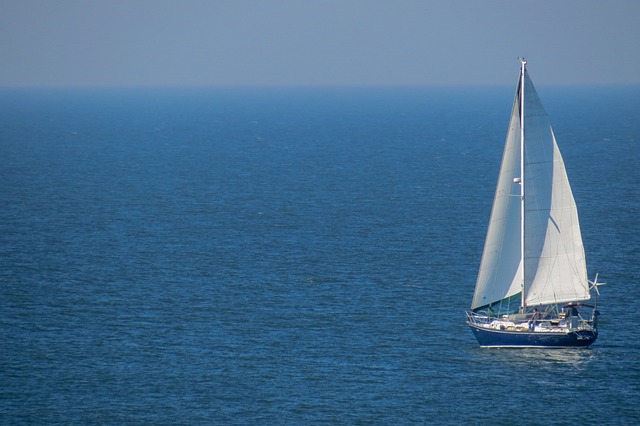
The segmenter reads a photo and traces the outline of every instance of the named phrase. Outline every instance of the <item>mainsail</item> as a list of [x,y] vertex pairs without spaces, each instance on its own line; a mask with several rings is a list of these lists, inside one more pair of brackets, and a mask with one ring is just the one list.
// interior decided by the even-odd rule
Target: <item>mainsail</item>
[[[562,158],[547,116],[526,70],[522,71],[516,93],[488,230],[471,310],[477,310],[502,304],[507,304],[498,310],[513,310],[514,302],[519,306],[522,298],[526,306],[560,303],[590,299],[585,258],[575,201],[573,197]],[[524,185],[524,257],[521,248],[521,184]],[[521,137],[524,133],[524,178],[521,172]],[[524,109],[524,131],[521,132],[521,105]],[[522,275],[523,258],[524,262],[524,283]]]

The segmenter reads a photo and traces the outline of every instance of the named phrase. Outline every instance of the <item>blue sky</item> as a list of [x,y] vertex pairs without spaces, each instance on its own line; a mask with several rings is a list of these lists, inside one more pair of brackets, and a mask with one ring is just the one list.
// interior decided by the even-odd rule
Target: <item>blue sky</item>
[[170,0],[0,0],[0,86],[169,86],[288,85],[299,86],[346,85],[448,85],[512,84],[519,66],[517,56],[526,55],[531,74],[539,84],[640,84],[640,0],[447,0],[441,1],[307,0]]

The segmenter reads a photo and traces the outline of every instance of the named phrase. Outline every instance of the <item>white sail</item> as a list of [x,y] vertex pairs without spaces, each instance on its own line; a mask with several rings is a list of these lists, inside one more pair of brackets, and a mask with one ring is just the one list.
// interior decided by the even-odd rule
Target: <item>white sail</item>
[[[547,116],[526,70],[521,76],[515,98],[492,211],[472,305],[473,310],[511,298],[525,289],[525,305],[533,305],[559,303],[589,299],[589,293],[584,252],[576,208],[564,165]],[[524,287],[522,277],[520,180],[523,176],[521,172],[521,139],[520,122],[521,84],[524,84],[524,173],[524,210],[525,224]]]
[[520,91],[518,87],[513,105],[510,122],[488,229],[473,300],[471,308],[477,309],[517,294],[521,291],[521,278],[520,265],[521,261],[520,246],[520,201],[518,184],[513,180],[520,177],[520,140],[519,95]]
[[525,195],[525,301],[527,305],[561,303],[589,299],[589,291],[585,257],[579,224],[576,204],[570,187],[563,160],[557,145],[550,123],[527,72],[525,70]]

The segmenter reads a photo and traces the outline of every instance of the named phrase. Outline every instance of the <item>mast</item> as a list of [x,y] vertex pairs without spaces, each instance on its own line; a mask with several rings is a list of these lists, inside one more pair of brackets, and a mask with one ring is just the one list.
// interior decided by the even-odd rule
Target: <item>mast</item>
[[525,277],[525,191],[525,159],[524,110],[524,94],[526,58],[520,57],[521,66],[520,85],[520,177],[519,181],[520,187],[520,242],[521,264],[521,310],[523,314],[526,310]]

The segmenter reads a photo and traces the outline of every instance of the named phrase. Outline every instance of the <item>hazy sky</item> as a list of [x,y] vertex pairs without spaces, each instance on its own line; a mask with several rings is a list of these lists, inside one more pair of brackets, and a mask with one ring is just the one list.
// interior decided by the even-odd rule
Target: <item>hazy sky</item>
[[0,0],[0,86],[139,85],[370,85],[513,84],[520,54],[528,57],[530,73],[538,84],[640,84],[640,0],[445,0],[441,1],[361,0]]

